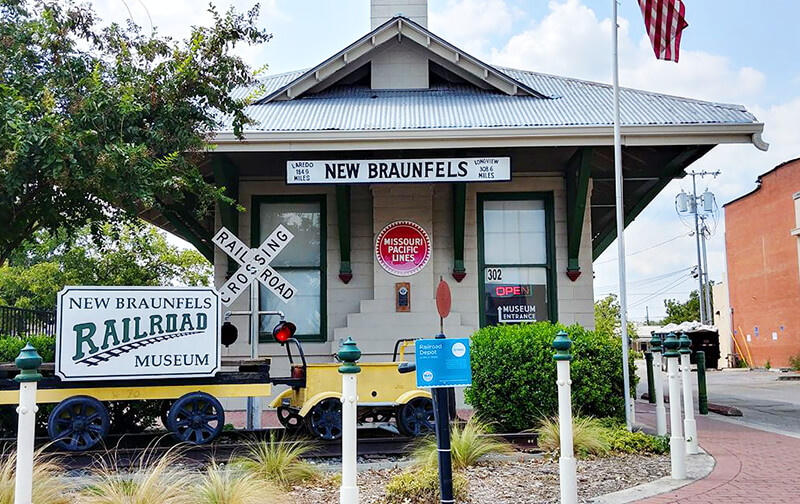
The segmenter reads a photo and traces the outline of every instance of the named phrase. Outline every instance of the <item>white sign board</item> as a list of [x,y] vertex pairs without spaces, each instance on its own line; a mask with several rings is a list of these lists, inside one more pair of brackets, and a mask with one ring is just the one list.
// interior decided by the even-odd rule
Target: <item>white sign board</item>
[[92,287],[65,287],[58,295],[55,373],[64,380],[139,379],[170,377],[211,377],[220,369],[219,308],[219,296],[213,288],[197,287]]
[[276,255],[281,252],[294,236],[285,226],[279,224],[257,249],[250,249],[230,231],[223,226],[213,238],[212,241],[242,266],[238,269],[219,290],[220,300],[225,306],[229,306],[254,280],[258,280],[283,301],[288,303],[295,295],[296,289],[269,265]]
[[511,179],[511,165],[509,157],[489,157],[485,158],[457,158],[361,160],[313,161],[287,161],[286,184],[330,184],[381,183],[482,182],[507,181]]

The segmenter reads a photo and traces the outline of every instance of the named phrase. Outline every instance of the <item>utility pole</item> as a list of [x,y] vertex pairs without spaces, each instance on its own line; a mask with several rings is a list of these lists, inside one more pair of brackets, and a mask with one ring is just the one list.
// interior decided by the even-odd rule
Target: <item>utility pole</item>
[[[698,271],[698,290],[700,309],[700,324],[707,324],[711,316],[710,297],[707,290],[708,286],[707,263],[705,259],[705,232],[707,228],[705,224],[705,213],[713,213],[713,194],[707,191],[701,197],[697,197],[696,182],[697,177],[711,176],[715,177],[719,175],[721,171],[710,172],[706,171],[694,172],[686,173],[692,177],[692,192],[691,197],[682,191],[676,196],[676,209],[679,214],[690,213],[694,215],[694,232],[696,239],[697,265]],[[702,234],[700,222],[702,218]]]
[[702,240],[702,256],[704,265],[705,279],[705,289],[704,293],[705,297],[705,307],[707,323],[709,324],[713,324],[713,317],[711,301],[710,284],[708,273],[708,264],[706,250],[706,233],[708,230],[705,223],[705,217],[703,217]]

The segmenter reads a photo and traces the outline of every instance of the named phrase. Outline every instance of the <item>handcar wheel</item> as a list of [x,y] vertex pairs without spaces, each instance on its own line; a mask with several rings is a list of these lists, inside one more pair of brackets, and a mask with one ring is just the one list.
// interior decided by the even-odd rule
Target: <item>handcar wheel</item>
[[74,396],[60,402],[50,414],[47,427],[49,438],[53,440],[55,445],[67,451],[86,451],[97,445],[107,435],[109,428],[109,418],[108,411],[102,403],[93,397],[85,396]]
[[328,440],[335,440],[340,438],[342,434],[342,422],[341,403],[339,399],[335,398],[329,398],[323,400],[314,406],[305,417],[305,422],[308,429],[313,435],[321,439]]
[[164,428],[167,429],[169,411],[173,403],[171,400],[162,400],[160,404],[160,419]]
[[434,417],[433,404],[431,399],[426,397],[417,397],[398,407],[398,411],[396,417],[397,427],[401,434],[408,436],[415,437],[427,434],[434,431]]
[[192,392],[181,397],[170,407],[167,419],[167,427],[179,441],[200,445],[209,443],[218,437],[224,426],[224,411],[220,402],[209,394],[201,392]]
[[303,418],[298,415],[297,410],[284,406],[279,406],[276,411],[278,419],[282,426],[288,431],[295,432],[303,428]]

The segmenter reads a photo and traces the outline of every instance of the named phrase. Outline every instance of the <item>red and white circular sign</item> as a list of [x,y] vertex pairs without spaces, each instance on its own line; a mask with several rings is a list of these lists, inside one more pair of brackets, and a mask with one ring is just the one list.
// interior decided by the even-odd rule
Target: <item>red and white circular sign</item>
[[385,270],[391,274],[398,276],[409,276],[415,274],[424,268],[430,258],[431,252],[431,241],[425,230],[417,224],[409,221],[396,221],[383,228],[376,238],[375,251],[378,261]]

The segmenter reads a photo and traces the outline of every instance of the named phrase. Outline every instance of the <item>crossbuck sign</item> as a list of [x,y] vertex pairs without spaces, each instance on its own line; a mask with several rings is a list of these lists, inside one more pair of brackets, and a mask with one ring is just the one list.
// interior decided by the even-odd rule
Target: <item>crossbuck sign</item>
[[213,242],[241,265],[241,266],[219,290],[220,300],[227,307],[255,280],[260,282],[283,301],[288,303],[295,295],[296,289],[269,265],[295,236],[283,225],[278,225],[258,248],[249,248],[231,232],[223,226],[213,238]]

